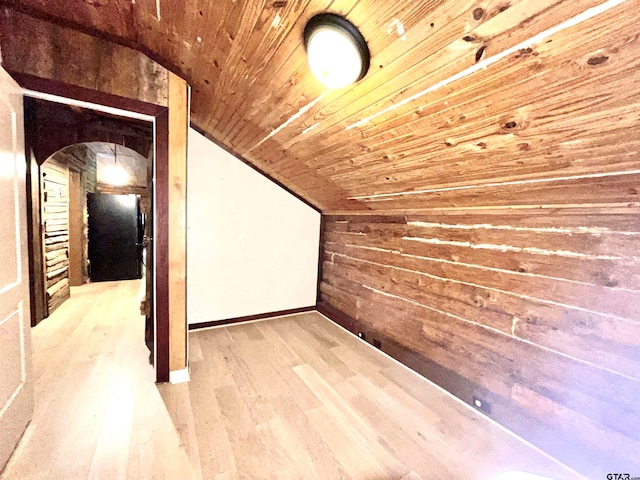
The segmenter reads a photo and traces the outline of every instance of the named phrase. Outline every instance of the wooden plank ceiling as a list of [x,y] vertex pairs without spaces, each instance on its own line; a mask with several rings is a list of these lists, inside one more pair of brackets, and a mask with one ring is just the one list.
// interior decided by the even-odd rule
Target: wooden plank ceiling
[[[25,12],[142,50],[187,79],[192,86],[192,122],[200,129],[328,213],[347,211],[417,211],[432,208],[535,204],[570,205],[587,195],[590,203],[636,203],[638,195],[640,131],[636,127],[640,113],[640,82],[638,77],[640,0],[404,0],[392,2],[384,0],[212,1],[120,0],[75,2],[72,9],[65,0],[3,1]],[[314,14],[326,11],[340,12],[360,28],[372,53],[371,70],[358,85],[328,92],[310,75],[301,38],[305,22]],[[523,188],[532,188],[532,197],[519,195]],[[604,175],[610,187],[598,188]]]

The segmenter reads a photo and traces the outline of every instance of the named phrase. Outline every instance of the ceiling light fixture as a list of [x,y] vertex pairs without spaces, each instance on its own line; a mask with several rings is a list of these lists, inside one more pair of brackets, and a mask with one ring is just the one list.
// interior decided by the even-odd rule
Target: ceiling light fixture
[[365,40],[357,28],[345,18],[331,13],[322,13],[311,18],[306,25],[304,31],[304,43],[307,53],[309,66],[313,74],[321,83],[330,88],[341,88],[356,82],[364,77],[368,70],[370,62],[370,53]]
[[114,164],[105,166],[103,171],[102,176],[105,182],[111,185],[116,186],[124,186],[128,184],[129,178],[128,174],[122,165],[118,165],[117,158],[117,147],[114,143],[113,151],[114,155],[113,154]]

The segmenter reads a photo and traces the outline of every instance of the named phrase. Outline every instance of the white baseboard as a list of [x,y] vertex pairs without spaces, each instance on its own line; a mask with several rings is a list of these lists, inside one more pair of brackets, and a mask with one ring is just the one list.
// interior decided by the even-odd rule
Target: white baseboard
[[191,381],[190,380],[189,369],[185,368],[180,370],[170,371],[169,380],[171,384],[177,384]]

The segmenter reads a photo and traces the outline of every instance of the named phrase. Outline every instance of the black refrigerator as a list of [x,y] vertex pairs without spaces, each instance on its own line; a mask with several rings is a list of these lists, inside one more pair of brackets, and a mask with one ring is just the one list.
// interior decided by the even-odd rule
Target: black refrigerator
[[143,237],[144,233],[144,215],[140,213],[139,198],[134,195],[122,195],[90,193],[87,196],[88,220],[88,250],[90,278],[92,282],[136,279],[142,278]]

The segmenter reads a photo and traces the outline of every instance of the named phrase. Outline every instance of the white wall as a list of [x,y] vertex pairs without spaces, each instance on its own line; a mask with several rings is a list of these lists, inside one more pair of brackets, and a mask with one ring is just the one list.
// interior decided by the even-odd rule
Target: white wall
[[315,305],[319,244],[320,214],[272,182],[195,131],[189,130],[187,197],[187,311],[189,324],[213,321]]

